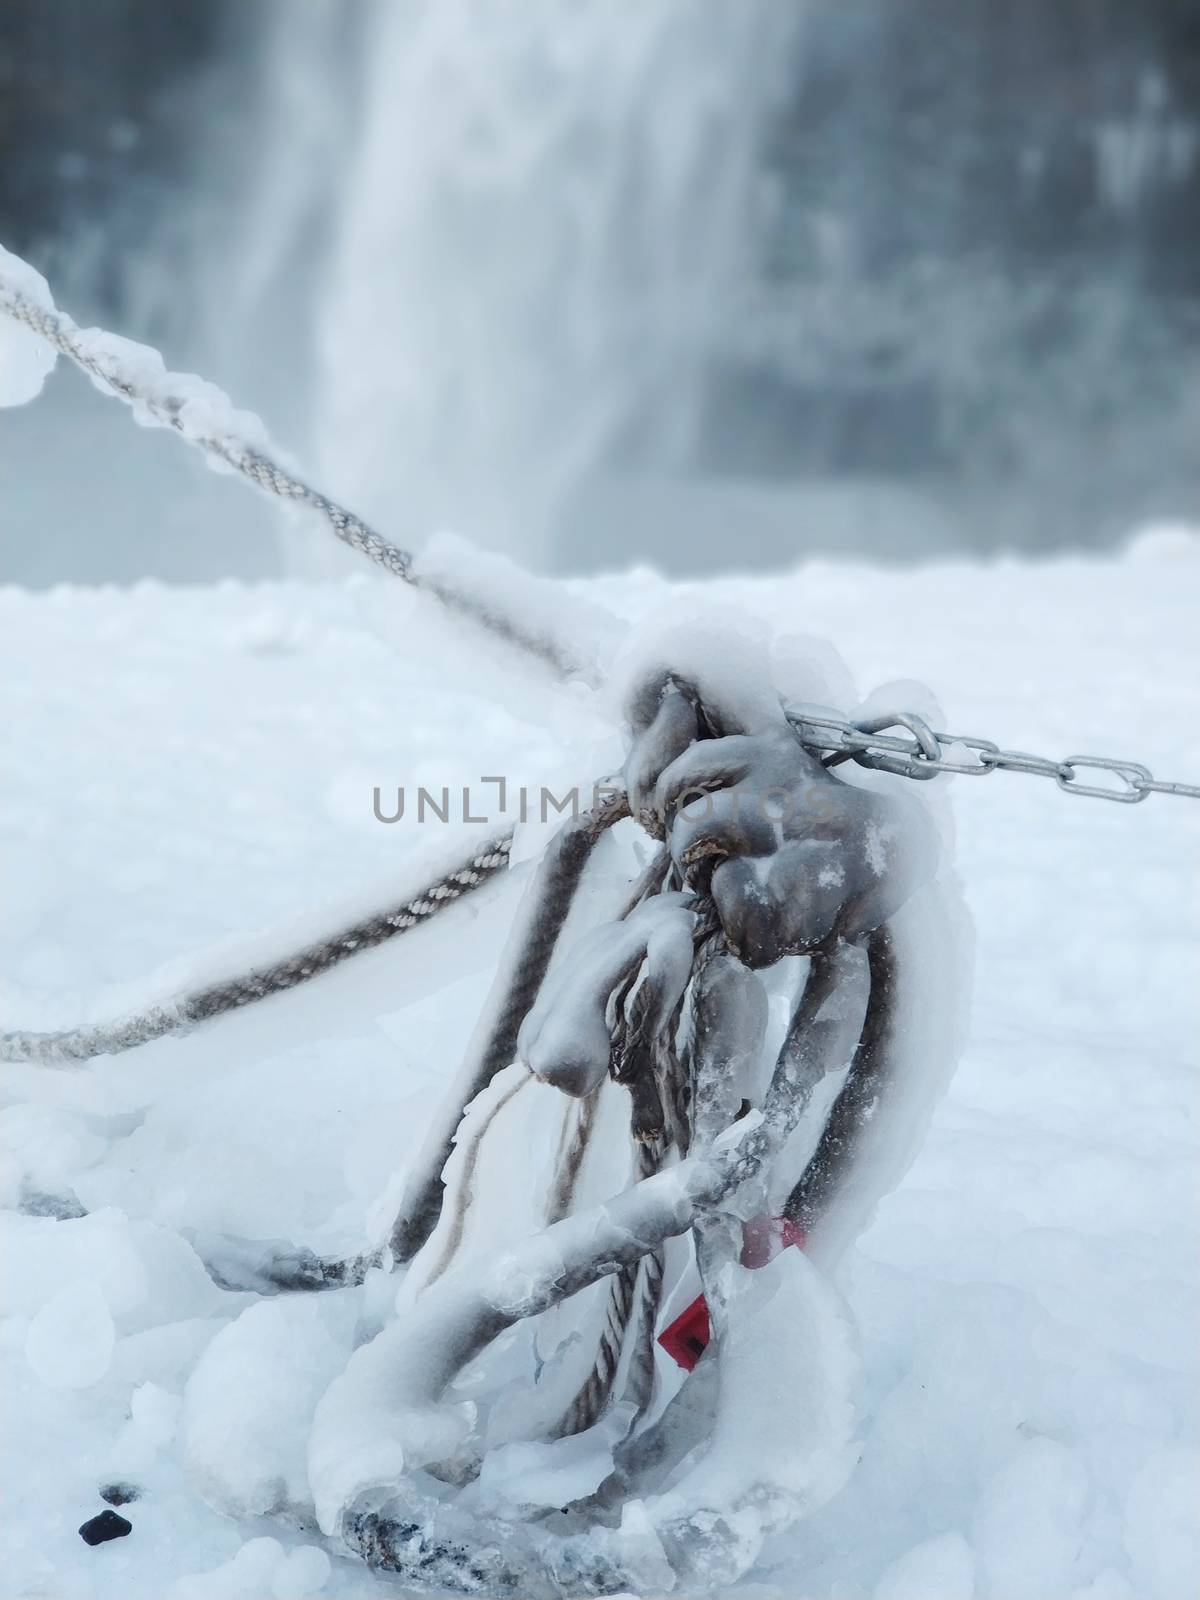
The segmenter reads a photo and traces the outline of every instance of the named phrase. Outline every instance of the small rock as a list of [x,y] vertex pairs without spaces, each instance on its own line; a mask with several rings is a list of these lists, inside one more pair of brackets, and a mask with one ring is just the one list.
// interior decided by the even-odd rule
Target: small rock
[[108,1541],[127,1536],[132,1530],[132,1524],[112,1509],[108,1509],[83,1524],[79,1529],[80,1535],[89,1546],[95,1546]]
[[119,1482],[115,1482],[101,1486],[99,1490],[100,1497],[110,1506],[118,1506],[136,1501],[140,1498],[140,1491],[135,1485]]
[[62,1221],[80,1219],[88,1214],[76,1195],[69,1191],[59,1194],[37,1190],[23,1183],[20,1194],[18,1208],[23,1214],[39,1217],[47,1217]]

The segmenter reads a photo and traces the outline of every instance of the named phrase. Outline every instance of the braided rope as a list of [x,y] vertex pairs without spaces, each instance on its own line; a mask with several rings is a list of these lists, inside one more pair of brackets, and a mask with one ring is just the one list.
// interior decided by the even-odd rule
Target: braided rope
[[860,1153],[860,1147],[878,1111],[879,1101],[890,1074],[895,1072],[895,1049],[899,1025],[899,997],[902,975],[894,933],[886,922],[869,936],[867,948],[870,987],[865,1022],[844,1083],[833,1102],[815,1149],[782,1209],[782,1216],[808,1234],[818,1226],[839,1189],[843,1189]]
[[0,1061],[63,1066],[105,1054],[116,1054],[292,988],[326,972],[352,956],[421,925],[458,900],[480,888],[508,864],[513,836],[511,831],[493,838],[459,867],[454,868],[398,906],[369,917],[307,947],[275,965],[208,986],[169,1005],[159,1005],[132,1017],[60,1032],[13,1031],[0,1034]]
[[[174,397],[161,397],[130,381],[113,362],[104,360],[103,355],[90,347],[76,323],[65,313],[38,305],[0,278],[0,310],[39,335],[84,371],[93,381],[129,405],[145,409],[160,425],[169,427],[237,471],[264,492],[295,503],[303,504],[320,513],[340,541],[391,573],[413,583],[411,554],[390,543],[359,519],[264,454],[251,448],[234,434],[195,437],[187,429],[182,413],[183,401]],[[164,374],[168,383],[174,375]]]
[[360,518],[304,480],[266,451],[270,441],[258,446],[239,433],[232,407],[225,431],[197,432],[188,412],[187,386],[193,379],[164,370],[154,388],[130,376],[115,359],[65,313],[31,300],[0,274],[0,311],[50,343],[103,389],[214,457],[266,494],[317,513],[341,542],[394,576],[438,599],[442,604],[547,665],[560,677],[579,672],[580,664],[566,646],[548,635],[530,630],[492,600],[486,600],[443,577],[426,576],[414,570],[412,553],[391,543]]
[[660,1248],[642,1260],[642,1281],[637,1323],[632,1335],[632,1349],[623,1399],[633,1404],[635,1420],[642,1417],[651,1400],[655,1378],[655,1353],[658,1315],[661,1306],[664,1275],[664,1251]]
[[600,1096],[598,1091],[582,1101],[568,1100],[555,1159],[553,1179],[546,1206],[545,1220],[547,1224],[561,1220],[570,1212],[583,1162],[594,1131]]
[[[595,1423],[607,1405],[630,1330],[640,1273],[641,1293],[625,1394],[639,1415],[649,1400],[653,1385],[655,1325],[662,1292],[664,1260],[661,1248],[610,1276],[608,1307],[593,1369],[558,1424],[558,1437],[583,1431]],[[645,1097],[638,1095],[651,1073],[655,1082],[655,1100],[668,1095],[673,1108],[687,1079],[673,1045],[684,1000],[681,994],[665,1034],[656,1041],[643,1038],[648,989],[644,986],[634,995],[632,1008],[627,997],[637,975],[635,971],[613,996],[624,1020],[613,1043],[612,1074],[630,1087],[632,1128],[637,1182],[658,1172],[673,1138],[670,1133],[639,1137],[639,1111],[645,1107]],[[662,890],[671,862],[665,845],[656,853],[635,884],[620,915],[627,916],[644,900]],[[674,1118],[675,1131],[685,1125],[678,1116]],[[641,1056],[635,1064],[630,1055]]]
[[516,1056],[519,1029],[536,998],[592,853],[608,828],[629,815],[625,793],[613,789],[598,806],[569,820],[550,840],[510,936],[510,950],[496,976],[485,1012],[449,1094],[410,1170],[410,1175],[391,1234],[391,1245],[397,1261],[409,1262],[431,1235],[440,1215],[445,1184],[442,1177],[464,1109]]
[[500,1097],[472,1133],[469,1144],[465,1148],[455,1141],[463,1159],[454,1197],[454,1207],[447,1236],[437,1261],[428,1272],[423,1287],[427,1289],[445,1273],[462,1243],[465,1233],[468,1214],[475,1201],[475,1178],[484,1140],[499,1116],[519,1092],[534,1080],[527,1076],[517,1079]]
[[[581,670],[570,650],[547,634],[531,631],[489,600],[443,577],[415,574],[411,553],[390,543],[358,517],[307,483],[239,432],[238,419],[230,407],[225,427],[197,433],[187,390],[196,380],[162,370],[153,384],[131,377],[123,363],[65,313],[32,300],[0,272],[0,311],[42,338],[78,366],[99,387],[204,450],[264,492],[318,512],[341,542],[412,586],[427,591],[455,611],[567,677]],[[445,904],[478,886],[508,861],[511,832],[453,872],[426,888],[417,898],[305,949],[268,970],[245,974],[129,1018],[57,1032],[9,1031],[0,1034],[0,1061],[62,1065],[131,1049],[306,981],[356,953],[417,925]]]
[[[555,1432],[555,1436],[563,1437],[584,1431],[596,1422],[608,1404],[632,1318],[640,1275],[643,1309],[656,1311],[662,1288],[663,1258],[660,1248],[643,1259],[625,1265],[609,1277],[609,1292],[604,1325],[592,1371],[568,1407]],[[660,1168],[665,1148],[660,1141],[636,1141],[637,1163],[637,1181],[653,1176]],[[644,1314],[640,1321],[644,1329],[646,1318]]]

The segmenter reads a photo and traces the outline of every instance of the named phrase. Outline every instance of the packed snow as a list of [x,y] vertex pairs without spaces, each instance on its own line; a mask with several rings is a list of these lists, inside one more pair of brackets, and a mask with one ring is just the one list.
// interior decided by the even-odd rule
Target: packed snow
[[[917,1162],[839,1263],[836,1288],[793,1251],[769,1268],[760,1343],[735,1369],[748,1388],[742,1415],[723,1413],[733,1462],[759,1451],[814,1509],[796,1529],[769,1537],[741,1593],[764,1600],[1178,1600],[1197,1586],[1195,1037],[1200,804],[1158,795],[1135,807],[1071,798],[1040,777],[999,774],[930,785],[955,818],[958,867],[976,926],[975,993],[967,1046]],[[61,1600],[353,1597],[399,1592],[288,1515],[307,1498],[310,1421],[359,1331],[383,1325],[388,1296],[375,1281],[334,1294],[265,1299],[216,1287],[193,1247],[208,1232],[352,1251],[374,1237],[480,1012],[518,896],[504,884],[292,994],[75,1072],[3,1068],[6,1566],[13,1595]],[[0,591],[7,779],[1,798],[3,1026],[58,1028],[170,997],[184,974],[237,967],[236,952],[279,949],[406,892],[420,869],[485,831],[461,819],[377,821],[373,791],[467,789],[496,824],[494,774],[533,795],[622,764],[609,701],[547,677],[397,583]],[[1115,753],[1182,780],[1200,776],[1194,697],[1200,538],[1181,528],[1144,534],[1120,559],[887,571],[821,563],[784,577],[675,588],[646,571],[573,586],[570,615],[645,618],[713,597],[769,632],[830,640],[863,687],[913,678],[935,686],[953,731],[1044,754]],[[114,1484],[131,1487],[132,1536],[90,1549],[76,1534]],[[784,1429],[763,1400],[792,1343],[797,1397]],[[487,1463],[552,1494],[516,1441]],[[523,882],[545,826],[534,814],[512,875]],[[565,1450],[562,1487],[586,1484],[593,1464]],[[528,1184],[529,1153],[515,1119],[513,1187]],[[481,1217],[476,1248],[495,1250],[498,1219]]]

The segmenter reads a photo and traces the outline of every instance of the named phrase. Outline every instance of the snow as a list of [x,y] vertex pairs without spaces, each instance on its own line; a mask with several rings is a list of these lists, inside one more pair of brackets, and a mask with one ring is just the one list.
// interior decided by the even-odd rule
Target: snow
[[316,1402],[348,1359],[361,1297],[353,1290],[345,1295],[284,1296],[252,1305],[217,1334],[190,1375],[183,1398],[183,1450],[192,1482],[208,1502],[233,1517],[248,1518],[282,1511],[309,1498],[306,1470],[307,1439]]
[[181,1578],[166,1591],[166,1600],[301,1600],[325,1592],[331,1569],[329,1558],[324,1551],[314,1545],[301,1545],[287,1553],[278,1539],[259,1537],[247,1541],[230,1561],[212,1570]]
[[[744,1307],[721,1347],[721,1379],[712,1448],[689,1474],[653,1508],[654,1521],[669,1528],[674,1518],[692,1517],[710,1507],[714,1522],[723,1506],[734,1506],[742,1543],[760,1547],[765,1533],[786,1515],[807,1515],[834,1497],[850,1476],[857,1456],[854,1402],[858,1362],[848,1331],[846,1315],[827,1279],[798,1251],[786,1251],[757,1273],[736,1272]],[[762,1484],[775,1486],[776,1504],[764,1499]],[[794,1361],[784,1366],[779,1352],[788,1350]]]
[[683,600],[674,594],[638,617],[640,626],[617,646],[603,692],[615,716],[633,711],[646,685],[656,685],[673,672],[680,680],[695,683],[705,704],[713,707],[722,720],[722,731],[761,732],[779,724],[779,691],[773,683],[767,643],[753,621],[704,595]]
[[[22,405],[36,397],[56,363],[57,351],[32,330],[0,313],[0,408]],[[0,246],[0,289],[6,286],[43,309],[54,310],[53,299],[46,279],[26,262]]]
[[971,1547],[960,1533],[950,1533],[924,1541],[903,1554],[887,1567],[873,1593],[872,1600],[936,1600],[971,1600],[975,1592],[975,1564]]
[[[746,1594],[820,1600],[1174,1600],[1196,1589],[1195,1087],[1198,804],[1161,795],[1131,807],[1072,799],[1041,778],[999,774],[927,785],[957,832],[956,859],[976,927],[975,993],[963,1058],[914,1166],[841,1261],[835,1290],[791,1251],[769,1269],[795,1277],[793,1357],[799,1410],[821,1360],[839,1377],[814,1393],[827,1402],[855,1390],[854,1463],[798,1453],[792,1467],[824,1485],[799,1528],[766,1537]],[[8,1205],[34,1194],[76,1195],[90,1216],[2,1215],[7,1584],[15,1596],[144,1600],[394,1593],[307,1528],[260,1513],[305,1496],[307,1423],[329,1378],[388,1313],[386,1279],[341,1294],[268,1300],[215,1288],[184,1229],[198,1228],[338,1250],[367,1243],[379,1197],[412,1155],[471,1031],[516,900],[514,881],[295,993],[70,1075],[5,1067],[0,1133]],[[555,784],[605,749],[605,717],[578,691],[502,675],[500,659],[400,585],[284,585],[0,592],[0,667],[7,762],[0,807],[4,1025],[54,1027],[137,1008],[193,974],[217,971],[405,891],[424,856],[444,861],[473,830],[462,824],[375,823],[371,786],[477,783],[482,773]],[[1133,757],[1168,779],[1200,776],[1194,697],[1200,540],[1182,528],[1150,532],[1120,558],[895,571],[816,563],[791,576],[722,582],[717,599],[764,629],[827,636],[864,686],[910,676],[936,687],[953,730],[1057,757],[1078,749]],[[637,617],[704,607],[718,585],[672,586],[646,572],[575,585],[575,601]],[[114,1479],[136,1485],[132,1537],[90,1550],[75,1533]],[[513,1141],[543,1136],[547,1113],[520,1108],[534,1084],[513,1101]],[[862,1375],[854,1385],[830,1327],[851,1317]],[[844,704],[833,659],[819,689],[797,681],[796,697]],[[775,640],[771,668],[812,659],[807,644]],[[641,1509],[631,1519],[651,1561],[658,1537]],[[756,1351],[782,1385],[788,1358]],[[511,1443],[532,1492],[547,1487]],[[763,1449],[782,1450],[763,1410]],[[750,1401],[770,1397],[748,1366]]]
[[46,1302],[31,1320],[26,1338],[26,1357],[36,1376],[47,1385],[64,1388],[86,1388],[99,1381],[110,1367],[115,1342],[114,1325],[106,1300],[95,1283],[84,1280],[70,1283]]
[[[566,593],[562,584],[550,579],[534,577],[503,556],[482,549],[444,530],[426,542],[412,568],[416,579],[436,593],[462,596],[468,607],[502,618],[519,617],[527,637],[560,650],[570,671],[589,683],[598,681],[604,662],[617,646],[621,631],[610,611],[589,603],[583,595]],[[478,658],[480,642],[476,635],[467,644],[471,655]]]
[[608,1068],[610,1042],[604,1014],[608,999],[619,980],[645,961],[646,983],[665,988],[652,1013],[666,1021],[684,991],[691,966],[694,917],[677,894],[659,894],[621,921],[603,924],[567,949],[565,958],[549,974],[517,1037],[520,1057],[535,1075],[574,1096],[592,1095],[604,1080]]

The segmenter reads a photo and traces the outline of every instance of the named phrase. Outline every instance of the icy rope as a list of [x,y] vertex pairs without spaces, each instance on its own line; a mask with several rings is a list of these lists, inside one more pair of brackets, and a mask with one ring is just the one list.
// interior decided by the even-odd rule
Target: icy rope
[[[310,1472],[321,1527],[367,1559],[425,1587],[464,1592],[488,1586],[515,1587],[531,1595],[589,1594],[636,1586],[639,1519],[608,1534],[598,1528],[563,1538],[487,1518],[465,1518],[426,1499],[410,1474],[424,1463],[471,1450],[469,1418],[458,1408],[438,1405],[453,1376],[507,1326],[537,1314],[627,1264],[633,1264],[755,1180],[794,1131],[818,1083],[848,1060],[864,1017],[863,954],[844,944],[819,960],[795,1012],[761,1111],[706,1139],[675,1168],[648,1178],[600,1206],[568,1217],[509,1250],[483,1271],[454,1269],[423,1295],[411,1314],[359,1349],[318,1407],[310,1449]],[[688,1480],[643,1502],[642,1511],[664,1567],[660,1586],[704,1576],[736,1577],[750,1564],[767,1530],[797,1514],[785,1487],[760,1480],[747,1484],[732,1507],[710,1496],[704,1457],[694,1466],[697,1494]],[[696,1084],[701,1101],[710,1080],[715,1104],[729,1075],[729,1053],[745,1050],[746,1014],[738,1007],[705,1033]],[[857,991],[857,1000],[828,1004],[836,992]]]
[[58,1067],[71,1066],[103,1054],[116,1054],[170,1034],[182,1032],[199,1023],[292,988],[328,971],[350,957],[424,924],[448,906],[483,886],[509,863],[514,830],[497,835],[467,859],[400,904],[374,914],[308,946],[279,963],[206,986],[169,1003],[150,1008],[134,1016],[58,1032],[17,1031],[0,1033],[0,1062],[29,1062]]
[[6,268],[4,259],[17,260],[6,253],[0,257],[0,311],[42,338],[86,373],[96,387],[129,405],[141,423],[169,428],[203,451],[221,469],[232,470],[259,489],[291,505],[305,507],[319,514],[338,539],[379,567],[417,589],[432,594],[446,606],[552,668],[559,676],[587,675],[586,666],[565,641],[543,630],[533,631],[490,592],[485,598],[469,583],[417,570],[411,553],[395,545],[340,504],[306,482],[289,466],[284,465],[258,417],[235,408],[221,389],[193,375],[168,371],[158,351],[97,329],[83,329],[51,303],[40,303],[22,288],[15,268]]
[[[171,428],[218,463],[274,497],[317,512],[341,542],[509,644],[549,665],[558,675],[597,683],[595,661],[566,640],[543,611],[535,620],[527,608],[512,604],[491,573],[485,585],[473,582],[470,571],[437,572],[416,566],[413,554],[393,544],[343,506],[304,481],[282,461],[259,418],[236,408],[219,388],[193,375],[169,372],[158,351],[97,329],[83,330],[45,294],[40,301],[28,290],[41,279],[22,260],[0,249],[0,311],[53,346],[81,368],[99,389],[126,402],[143,423]],[[1053,778],[1067,794],[1136,804],[1155,792],[1200,799],[1200,785],[1157,780],[1142,763],[1121,758],[1074,755],[1058,761],[1001,749],[991,740],[934,733],[913,714],[901,712],[867,725],[819,714],[803,718],[808,747],[831,753],[830,765],[846,759],[913,778],[929,778],[940,772],[977,776],[1002,769]],[[915,738],[873,737],[891,726],[912,729]],[[1110,781],[1102,784],[1082,782],[1078,769],[1105,774]]]

